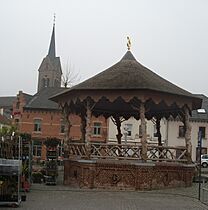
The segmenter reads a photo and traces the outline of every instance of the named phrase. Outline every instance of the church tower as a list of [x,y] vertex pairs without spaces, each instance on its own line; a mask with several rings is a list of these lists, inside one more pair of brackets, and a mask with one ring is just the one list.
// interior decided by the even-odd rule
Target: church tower
[[38,82],[38,92],[42,89],[48,87],[61,87],[62,67],[61,69],[60,57],[56,57],[55,40],[55,21],[53,24],[53,28],[50,43],[48,53],[46,57],[43,60],[38,70],[39,71]]

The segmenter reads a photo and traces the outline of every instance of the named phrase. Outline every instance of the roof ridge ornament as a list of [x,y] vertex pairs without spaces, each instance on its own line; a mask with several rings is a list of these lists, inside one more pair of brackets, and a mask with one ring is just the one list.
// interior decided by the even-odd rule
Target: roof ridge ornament
[[127,36],[127,47],[128,51],[130,51],[131,45],[131,41],[129,36]]

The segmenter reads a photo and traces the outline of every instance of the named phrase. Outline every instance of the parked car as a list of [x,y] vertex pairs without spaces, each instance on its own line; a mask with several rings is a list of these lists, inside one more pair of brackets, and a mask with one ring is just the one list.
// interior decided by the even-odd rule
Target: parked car
[[201,155],[201,163],[202,167],[206,168],[207,166],[208,168],[208,154],[205,154]]

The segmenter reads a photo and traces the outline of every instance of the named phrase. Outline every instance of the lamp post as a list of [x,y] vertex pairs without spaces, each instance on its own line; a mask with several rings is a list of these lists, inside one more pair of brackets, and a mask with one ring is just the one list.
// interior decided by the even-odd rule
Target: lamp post
[[21,144],[22,140],[20,134],[18,137],[18,163],[19,165],[18,170],[19,168],[18,173],[18,204],[20,201],[20,183],[21,179],[20,181],[21,169],[21,165],[22,167],[21,160]]
[[202,199],[201,198],[201,153],[202,139],[202,132],[203,131],[199,130],[198,135],[198,143],[199,157],[199,179],[198,194],[198,200]]

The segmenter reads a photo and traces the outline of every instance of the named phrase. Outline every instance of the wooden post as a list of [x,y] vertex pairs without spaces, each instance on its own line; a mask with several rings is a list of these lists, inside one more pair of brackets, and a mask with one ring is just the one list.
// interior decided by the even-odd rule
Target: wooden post
[[158,146],[162,146],[162,138],[160,129],[161,125],[160,127],[160,120],[161,120],[158,116],[156,119],[156,126],[158,141]]
[[121,129],[121,124],[124,120],[125,122],[125,119],[123,119],[120,117],[116,115],[111,117],[112,122],[116,125],[117,129],[117,133],[118,132],[116,136],[118,144],[121,144],[121,139],[123,135],[122,136]]
[[64,106],[63,108],[62,106],[63,119],[65,126],[65,132],[64,147],[64,151],[66,151],[66,153],[69,149],[70,137],[69,138],[70,134],[70,130],[72,126],[69,116],[70,114],[70,108],[68,106]]
[[145,110],[144,103],[141,103],[140,106],[140,112],[141,128],[141,136],[142,134],[141,140],[142,148],[142,152],[141,157],[142,155],[142,160],[146,161],[147,159],[147,141],[146,126],[145,114]]
[[185,140],[187,152],[187,157],[188,163],[191,163],[192,161],[192,151],[191,136],[191,130],[190,117],[189,110],[186,106],[184,109],[185,113],[184,119],[185,135]]
[[92,113],[90,108],[89,103],[87,103],[86,110],[86,126],[85,139],[87,154],[88,159],[90,159],[91,151],[91,147],[90,143],[91,137],[91,117]]
[[83,144],[85,142],[86,130],[86,118],[85,114],[81,113],[80,115],[81,121],[80,129],[81,133],[81,140]]

